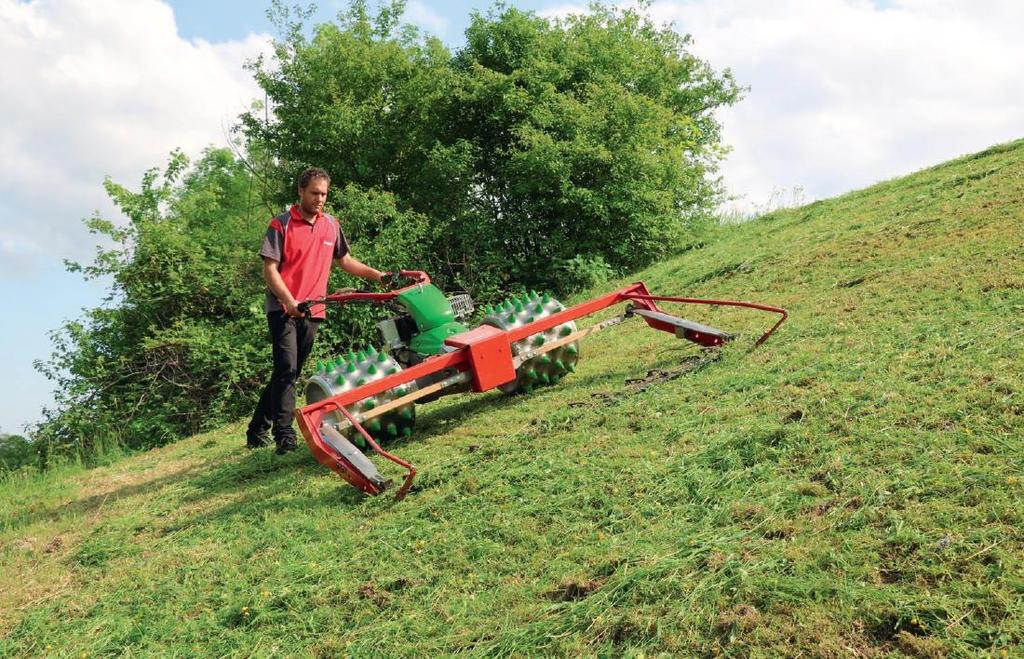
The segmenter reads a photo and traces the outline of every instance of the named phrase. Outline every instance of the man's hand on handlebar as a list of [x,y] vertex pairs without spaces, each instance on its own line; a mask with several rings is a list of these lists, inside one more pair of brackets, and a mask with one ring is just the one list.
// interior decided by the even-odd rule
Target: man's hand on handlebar
[[383,273],[380,281],[382,288],[386,291],[395,290],[401,287],[402,282],[407,278],[402,275],[400,271],[396,271],[392,272]]

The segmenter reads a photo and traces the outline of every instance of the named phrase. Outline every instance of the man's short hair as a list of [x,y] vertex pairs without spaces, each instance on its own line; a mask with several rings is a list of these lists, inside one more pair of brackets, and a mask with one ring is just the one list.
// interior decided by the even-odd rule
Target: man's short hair
[[301,189],[305,189],[313,179],[325,179],[329,186],[331,180],[329,174],[324,169],[315,167],[304,170],[298,177],[298,187]]

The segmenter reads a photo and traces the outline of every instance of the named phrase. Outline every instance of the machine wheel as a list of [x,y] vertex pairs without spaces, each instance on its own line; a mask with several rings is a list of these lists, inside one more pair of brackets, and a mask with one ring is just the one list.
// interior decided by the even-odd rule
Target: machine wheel
[[[531,392],[535,386],[557,383],[562,377],[575,370],[579,357],[579,342],[573,342],[524,361],[516,372],[516,379],[500,387],[505,393]],[[547,294],[540,295],[534,292],[521,298],[513,298],[488,309],[481,323],[505,330],[514,329],[561,311],[565,308],[555,299]],[[541,347],[546,343],[565,337],[577,330],[576,322],[570,321],[512,344],[513,355],[517,356],[528,349]]]
[[[357,353],[351,352],[330,362],[323,362],[318,365],[317,373],[308,380],[305,390],[306,402],[310,404],[365,385],[371,382],[399,372],[403,368],[389,355],[371,347]],[[415,423],[415,403],[410,403],[364,422],[363,427],[379,443],[400,437],[407,437],[412,434]],[[364,412],[412,392],[417,389],[417,385],[412,382],[351,404],[346,409],[352,414]],[[349,425],[341,430],[344,436],[361,449],[368,448],[364,437]],[[340,429],[347,421],[339,411],[333,411],[324,416],[325,421]]]

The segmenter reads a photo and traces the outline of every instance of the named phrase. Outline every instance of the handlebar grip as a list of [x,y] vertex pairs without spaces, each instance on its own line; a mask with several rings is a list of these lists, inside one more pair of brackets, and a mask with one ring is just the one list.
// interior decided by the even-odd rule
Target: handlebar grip
[[302,315],[307,316],[310,314],[310,309],[313,302],[307,301],[297,304],[297,309]]
[[395,271],[387,274],[382,280],[388,290],[394,290],[400,287],[401,281],[406,277],[399,271]]

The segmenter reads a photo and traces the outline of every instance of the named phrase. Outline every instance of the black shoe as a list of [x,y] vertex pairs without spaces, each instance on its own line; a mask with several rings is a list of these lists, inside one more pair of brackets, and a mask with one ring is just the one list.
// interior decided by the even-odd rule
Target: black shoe
[[270,441],[266,433],[251,433],[247,432],[246,437],[246,448],[251,449],[256,449],[268,446],[270,445]]
[[296,441],[295,437],[287,437],[276,440],[277,446],[275,453],[278,455],[283,455],[297,449]]

